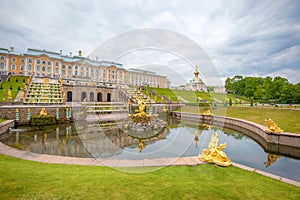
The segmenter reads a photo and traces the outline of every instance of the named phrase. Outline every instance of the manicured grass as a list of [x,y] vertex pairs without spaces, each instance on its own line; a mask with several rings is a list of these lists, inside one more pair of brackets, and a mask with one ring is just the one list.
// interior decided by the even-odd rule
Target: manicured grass
[[[286,132],[300,133],[300,125],[299,121],[300,117],[300,110],[288,109],[269,108],[253,107],[229,107],[225,108],[220,106],[213,110],[213,114],[218,115],[225,115],[231,117],[243,119],[261,124],[267,126],[265,119],[270,118],[281,128]],[[180,109],[182,112],[203,113],[205,108],[203,107],[190,106],[186,106]]]
[[[187,103],[195,103],[199,102],[196,100],[200,98],[209,102],[215,99],[218,103],[222,102],[227,101],[231,98],[234,103],[242,101],[242,102],[246,103],[247,101],[244,97],[240,97],[230,94],[226,94],[228,95],[223,94],[204,92],[191,91],[172,89],[164,88],[146,87],[146,88],[154,91],[160,95],[167,96],[165,97],[171,98],[172,101],[186,103],[186,102],[183,101],[187,101]],[[147,95],[149,94],[145,91],[141,91],[143,92]],[[160,98],[157,98],[157,102],[160,102]],[[151,98],[155,99],[155,96]]]
[[126,173],[106,167],[99,167],[40,163],[22,160],[6,156],[0,155],[0,180],[1,184],[0,191],[0,199],[109,199],[275,199],[300,199],[300,188],[251,172],[245,171],[241,169],[231,166],[227,168],[217,167],[210,165],[165,167],[159,170],[147,173]]
[[6,121],[5,119],[1,118],[0,119],[0,123]]
[[[12,96],[12,102],[15,99],[18,93],[19,92],[18,87],[20,87],[20,90],[24,89],[25,86],[24,86],[28,78],[23,76],[11,76],[9,79],[9,81],[5,81],[1,84],[3,89],[0,89],[0,102],[7,102],[7,97],[8,91],[10,88],[10,87],[12,88],[11,92]],[[24,83],[23,81],[24,78]]]

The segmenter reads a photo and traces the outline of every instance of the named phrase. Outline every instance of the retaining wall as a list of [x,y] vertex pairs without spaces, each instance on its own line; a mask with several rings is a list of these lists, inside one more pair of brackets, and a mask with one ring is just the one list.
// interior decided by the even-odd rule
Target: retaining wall
[[300,157],[300,134],[290,133],[286,132],[278,133],[272,133],[265,131],[268,127],[255,123],[240,119],[220,116],[211,115],[207,115],[187,113],[173,112],[173,115],[182,120],[194,121],[196,122],[209,124],[227,128],[238,131],[252,138],[263,147],[265,151],[272,152],[278,152],[284,155],[296,157]]
[[4,133],[10,128],[14,127],[15,125],[15,120],[7,120],[1,123],[0,124],[0,134]]

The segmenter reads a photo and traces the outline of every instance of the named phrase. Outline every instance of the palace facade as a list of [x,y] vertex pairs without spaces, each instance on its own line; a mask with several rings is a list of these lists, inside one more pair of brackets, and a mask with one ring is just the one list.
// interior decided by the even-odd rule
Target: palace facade
[[74,81],[91,81],[97,83],[111,84],[128,85],[141,86],[145,85],[155,87],[168,87],[169,82],[166,77],[153,72],[137,69],[125,69],[120,63],[104,61],[99,61],[97,57],[95,60],[82,56],[82,51],[79,50],[77,55],[72,55],[72,52],[68,55],[64,55],[61,50],[58,54],[58,52],[28,48],[26,52],[22,53],[17,53],[12,46],[10,49],[0,48],[0,74],[12,74],[28,76],[32,74],[37,77],[42,77],[57,78],[61,76],[63,80]]

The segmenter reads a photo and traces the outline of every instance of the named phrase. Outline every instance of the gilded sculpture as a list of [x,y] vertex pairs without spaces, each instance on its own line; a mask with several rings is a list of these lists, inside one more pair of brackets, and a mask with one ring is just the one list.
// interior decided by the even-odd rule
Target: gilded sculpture
[[224,147],[225,149],[227,145],[226,143],[218,145],[219,141],[219,137],[218,133],[214,133],[211,138],[211,140],[209,144],[207,149],[203,149],[201,155],[199,155],[199,159],[204,162],[207,162],[217,164],[217,165],[226,167],[232,164],[231,161],[223,151]]
[[210,110],[205,110],[207,111],[203,112],[203,115],[208,115],[208,116],[212,115],[212,112]]
[[142,100],[144,99],[140,98],[138,100],[138,104],[139,112],[137,114],[131,115],[131,118],[133,122],[140,123],[147,123],[151,121],[151,119],[150,115],[149,115],[145,112],[146,110],[146,103]]
[[269,118],[264,121],[268,123],[268,129],[265,131],[273,133],[279,133],[284,131],[280,128],[278,126],[274,121]]
[[12,98],[11,94],[11,90],[9,89],[7,94],[7,98],[10,99]]
[[47,116],[47,113],[45,108],[42,108],[39,115],[40,116],[42,117]]

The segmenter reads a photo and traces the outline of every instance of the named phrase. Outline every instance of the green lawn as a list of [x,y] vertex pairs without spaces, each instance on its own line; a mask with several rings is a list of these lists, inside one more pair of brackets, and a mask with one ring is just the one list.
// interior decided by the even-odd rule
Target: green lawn
[[1,118],[0,119],[0,123],[6,121],[5,119]]
[[0,191],[0,199],[108,199],[275,199],[300,199],[300,188],[251,172],[246,171],[232,166],[226,168],[210,165],[188,166],[178,166],[166,167],[159,170],[147,173],[126,173],[106,167],[102,167],[71,165],[51,164],[26,161],[6,156],[0,155],[0,180],[1,184]]
[[[220,106],[213,110],[213,114],[218,115],[222,115],[222,116],[226,114],[227,117],[231,117],[243,119],[254,122],[264,125],[268,125],[264,121],[265,119],[270,118],[281,128],[285,131],[295,133],[300,133],[300,122],[299,124],[300,116],[300,110],[288,109],[269,108],[249,107],[229,107],[225,108]],[[199,113],[203,113],[206,107],[186,106],[182,108],[179,110],[183,112]]]
[[[226,94],[213,93],[203,92],[191,91],[172,89],[165,88],[145,87],[146,88],[154,91],[160,95],[167,96],[165,97],[171,98],[172,101],[185,103],[185,101],[189,103],[196,103],[199,98],[200,96],[200,98],[209,102],[214,99],[219,103],[222,102],[227,101],[231,98],[233,102],[234,103],[238,102],[238,103],[242,101],[242,102],[246,103],[248,102],[244,97],[240,97],[230,94],[224,95]],[[142,91],[144,94],[149,95],[146,91]],[[157,98],[157,102],[161,102],[160,101],[161,98]],[[152,98],[155,99],[155,97]]]
[[[11,92],[12,96],[12,101],[14,100],[18,93],[19,92],[18,88],[19,86],[20,90],[24,89],[25,86],[24,85],[26,82],[28,78],[23,76],[12,76],[8,79],[11,81],[5,81],[0,85],[0,102],[7,102],[7,99],[8,89],[12,88]],[[4,89],[1,89],[1,85],[2,85],[2,88]],[[24,82],[23,80],[24,78]]]

